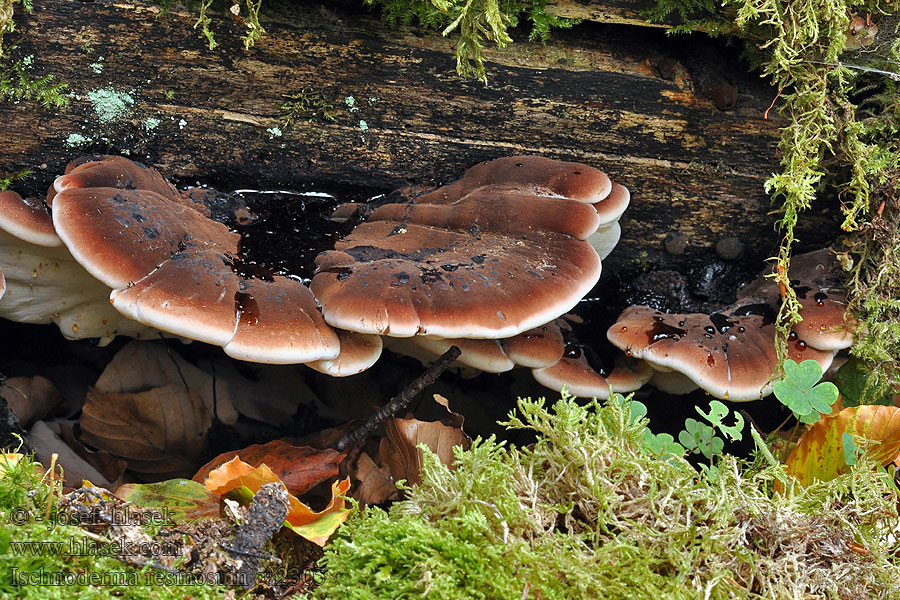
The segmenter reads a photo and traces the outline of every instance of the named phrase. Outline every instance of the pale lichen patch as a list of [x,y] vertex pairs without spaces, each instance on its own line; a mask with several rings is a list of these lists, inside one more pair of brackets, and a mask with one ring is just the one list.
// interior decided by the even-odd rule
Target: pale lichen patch
[[88,92],[87,97],[98,117],[98,120],[102,123],[108,123],[119,120],[128,114],[133,110],[134,103],[134,99],[129,93],[116,91],[113,87],[107,87],[94,90]]

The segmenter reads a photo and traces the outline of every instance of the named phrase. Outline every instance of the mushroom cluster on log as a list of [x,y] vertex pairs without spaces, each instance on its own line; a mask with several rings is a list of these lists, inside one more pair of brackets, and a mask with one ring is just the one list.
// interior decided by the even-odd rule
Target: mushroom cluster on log
[[[657,372],[652,381],[669,393],[682,393],[698,386],[715,397],[735,401],[758,400],[772,391],[778,364],[775,342],[776,315],[782,300],[778,283],[764,275],[743,289],[737,302],[714,314],[669,314],[644,306],[629,307],[607,331],[609,340],[628,355],[646,362]],[[790,335],[787,358],[797,361],[816,360],[824,371],[828,369],[836,352],[852,345],[852,323],[845,323],[845,298],[837,277],[838,265],[828,250],[820,250],[792,258],[789,275],[802,307],[800,314],[803,320],[794,326]]]
[[[573,307],[598,282],[602,259],[618,238],[618,221],[630,200],[627,189],[610,181],[602,171],[580,164],[526,156],[507,157],[475,165],[458,181],[399,203],[381,205],[361,218],[346,207],[337,207],[335,222],[350,223],[352,230],[316,257],[312,276],[259,264],[245,256],[249,241],[234,228],[215,219],[217,195],[207,190],[179,191],[154,170],[121,157],[97,156],[74,160],[55,181],[44,203],[8,192],[0,196],[0,258],[7,290],[0,300],[0,316],[28,322],[57,322],[68,338],[99,337],[107,342],[118,334],[140,336],[168,334],[219,345],[232,357],[249,361],[282,364],[305,363],[318,370],[342,377],[366,369],[379,358],[384,338],[403,338],[419,351],[439,353],[454,343],[463,349],[462,363],[495,373],[519,365],[540,369],[558,362],[565,351],[561,333],[553,322]],[[235,222],[247,208],[230,209]]]

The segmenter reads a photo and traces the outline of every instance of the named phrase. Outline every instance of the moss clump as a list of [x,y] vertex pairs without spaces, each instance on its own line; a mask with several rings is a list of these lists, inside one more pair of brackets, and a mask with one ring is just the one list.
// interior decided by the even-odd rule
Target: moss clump
[[14,60],[7,56],[0,58],[0,100],[15,102],[26,100],[35,100],[47,107],[61,108],[68,105],[69,99],[65,94],[68,85],[60,83],[54,83],[55,77],[51,75],[35,78],[30,76],[29,71],[33,65],[33,57],[29,56],[19,58]]
[[0,540],[0,600],[44,600],[49,599],[102,600],[120,598],[135,600],[180,600],[189,597],[199,600],[211,600],[224,597],[225,587],[195,584],[170,586],[163,583],[171,573],[147,568],[139,569],[111,557],[83,552],[93,541],[84,530],[76,526],[60,524],[66,520],[58,517],[59,484],[53,493],[43,471],[27,456],[11,467],[6,467],[5,460],[0,454]]
[[298,94],[284,95],[285,101],[275,105],[281,113],[279,120],[280,124],[286,128],[299,121],[305,120],[311,122],[316,119],[329,122],[335,122],[337,113],[335,106],[321,92],[317,92],[305,90]]
[[[743,465],[729,455],[720,459],[714,480],[699,473],[681,457],[662,458],[643,449],[646,421],[632,418],[629,403],[619,396],[602,406],[595,401],[582,407],[566,395],[548,411],[543,401],[519,400],[519,414],[511,414],[507,427],[535,431],[538,441],[528,449],[508,448],[492,439],[476,442],[470,450],[457,452],[455,470],[448,469],[426,450],[422,484],[408,489],[408,497],[386,512],[372,507],[343,527],[326,551],[326,577],[316,596],[320,598],[652,598],[708,598],[891,597],[900,578],[898,543],[887,535],[897,520],[896,496],[869,468],[857,467],[848,475],[782,497],[771,494],[772,484],[783,472],[782,466]],[[865,556],[847,549],[865,547]]]
[[21,4],[27,12],[32,12],[32,4],[31,0],[0,0],[0,58],[4,56],[3,39],[4,34],[14,31],[15,25],[13,19],[14,8],[16,4]]
[[385,20],[392,24],[407,25],[414,21],[431,28],[440,30],[444,36],[457,31],[459,35],[456,53],[457,72],[464,76],[477,78],[486,83],[487,79],[483,51],[484,45],[493,44],[501,48],[512,41],[507,30],[517,26],[522,16],[532,23],[532,28],[529,39],[546,41],[552,27],[569,28],[580,21],[558,17],[545,13],[546,0],[365,0],[367,4],[381,6]]

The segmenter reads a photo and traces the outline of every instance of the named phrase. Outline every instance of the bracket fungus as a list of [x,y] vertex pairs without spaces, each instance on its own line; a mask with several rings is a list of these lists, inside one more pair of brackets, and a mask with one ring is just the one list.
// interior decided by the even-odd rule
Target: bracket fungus
[[546,367],[531,369],[535,380],[546,387],[559,391],[565,386],[569,392],[576,396],[589,398],[593,397],[604,399],[608,397],[610,390],[617,393],[628,393],[641,388],[653,376],[653,370],[644,362],[624,356],[617,357],[614,367],[608,372],[603,369],[596,369],[588,360],[583,349],[575,345],[568,345],[562,358],[553,364]]
[[91,337],[99,338],[101,344],[109,343],[118,334],[139,337],[159,335],[145,326],[120,315],[109,304],[109,288],[95,279],[74,259],[55,232],[50,216],[41,200],[31,198],[25,199],[15,192],[3,190],[0,194],[0,283],[0,316],[15,321],[40,324],[55,322],[65,337],[72,339]]
[[[500,362],[484,369],[496,371],[515,365],[547,366],[562,356],[562,344],[540,329],[573,307],[598,281],[602,259],[588,241],[593,235],[601,249],[615,243],[618,220],[630,200],[627,191],[596,168],[535,157],[509,157],[474,166],[458,181],[394,204],[383,204],[361,218],[356,209],[329,219],[335,230],[321,247],[309,247],[296,227],[269,247],[305,246],[304,265],[251,256],[254,244],[274,227],[252,228],[264,219],[236,199],[232,205],[210,190],[179,191],[154,170],[120,157],[96,156],[74,160],[48,191],[49,215],[40,202],[24,207],[18,195],[5,194],[1,203],[20,215],[0,218],[6,236],[24,240],[77,267],[80,289],[91,289],[91,298],[135,327],[105,330],[102,335],[154,330],[222,346],[227,354],[242,360],[279,364],[302,363],[332,375],[348,375],[372,366],[382,351],[382,336],[415,338],[418,345],[439,348],[459,337],[475,348],[489,349]],[[1,257],[7,287],[12,288],[11,258]],[[43,235],[16,233],[31,221],[39,223]],[[73,291],[62,286],[55,293],[63,299]]]
[[[781,298],[777,284],[768,278],[762,278],[742,290],[743,297],[732,305],[715,314],[666,314],[645,306],[634,306],[625,310],[607,332],[610,341],[629,355],[645,361],[656,370],[667,374],[659,378],[662,385],[671,389],[679,386],[678,378],[667,373],[678,372],[715,397],[737,401],[747,401],[761,398],[771,392],[778,363],[775,346],[775,318]],[[795,257],[789,273],[803,308],[800,313],[805,320],[795,325],[788,346],[788,358],[798,361],[813,359],[820,363],[823,371],[828,369],[837,350],[850,346],[851,338],[844,324],[843,300],[833,270],[834,264],[825,250]]]
[[533,157],[510,157],[473,166],[459,181],[419,196],[404,204],[387,204],[375,210],[331,251],[319,254],[311,288],[328,323],[339,328],[396,337],[425,335],[442,338],[490,339],[506,338],[543,325],[571,309],[596,283],[600,274],[600,257],[586,240],[603,223],[598,207],[613,187],[606,174],[587,166]]

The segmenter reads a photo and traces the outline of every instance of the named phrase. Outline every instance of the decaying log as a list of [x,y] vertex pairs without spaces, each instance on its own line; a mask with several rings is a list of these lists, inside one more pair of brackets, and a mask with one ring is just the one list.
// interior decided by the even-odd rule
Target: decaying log
[[652,0],[616,0],[605,2],[597,2],[590,0],[548,0],[545,10],[549,14],[570,19],[581,19],[603,23],[609,23],[647,27],[657,27],[664,28],[674,24],[674,21],[669,23],[650,23],[645,16],[646,12],[657,4]]
[[[778,167],[775,151],[781,121],[769,107],[777,94],[735,58],[702,36],[675,40],[654,29],[588,23],[555,34],[548,45],[526,42],[527,31],[514,32],[520,41],[503,50],[487,50],[489,85],[459,78],[454,71],[454,39],[417,29],[397,30],[357,3],[300,6],[295,13],[264,16],[266,35],[247,51],[238,39],[243,27],[224,15],[212,15],[219,48],[210,51],[194,25],[197,16],[174,11],[160,17],[157,7],[122,1],[48,0],[35,4],[34,14],[17,13],[14,57],[30,56],[32,77],[51,74],[68,84],[72,102],[64,109],[45,109],[32,102],[0,102],[0,176],[30,167],[38,175],[14,188],[37,194],[70,159],[87,152],[123,153],[152,165],[182,183],[205,182],[224,190],[235,187],[326,189],[345,184],[342,199],[357,200],[410,183],[436,183],[458,176],[471,164],[501,155],[527,153],[580,161],[602,168],[632,190],[632,205],[622,221],[623,241],[606,263],[607,268],[640,263],[679,268],[726,236],[740,237],[753,260],[770,255],[778,240],[763,183]],[[739,93],[734,108],[720,111],[695,83],[708,78],[734,83]],[[804,242],[827,241],[832,233],[832,216],[818,213],[805,221],[799,235]],[[662,239],[675,230],[686,235],[690,244],[686,255],[667,255]],[[289,125],[280,105],[292,99],[298,109]],[[705,57],[719,57],[704,67]]]

